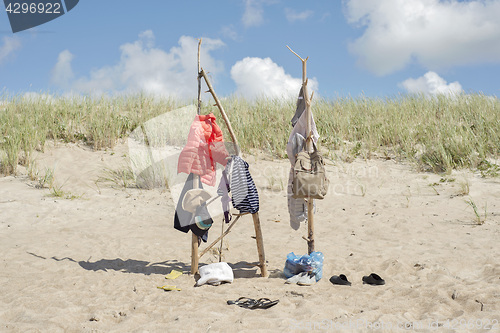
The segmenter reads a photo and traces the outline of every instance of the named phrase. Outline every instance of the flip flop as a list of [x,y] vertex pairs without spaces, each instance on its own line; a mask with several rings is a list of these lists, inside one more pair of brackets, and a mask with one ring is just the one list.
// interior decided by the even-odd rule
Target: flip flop
[[271,301],[270,299],[266,298],[261,298],[257,300],[245,297],[241,297],[235,301],[228,300],[227,303],[229,305],[235,304],[241,307],[253,310],[254,309],[266,309],[271,307],[275,305],[280,301],[278,300]]
[[162,289],[166,291],[180,291],[182,290],[176,287],[177,286],[166,285],[165,286],[157,287],[158,289]]
[[346,285],[350,286],[351,284],[351,283],[344,274],[341,274],[338,276],[335,275],[331,277],[329,281],[333,284],[340,285]]
[[372,273],[368,276],[364,276],[362,279],[363,283],[369,284],[372,285],[384,285],[385,283],[385,281],[378,275],[374,273]]
[[166,279],[175,279],[183,274],[183,273],[184,272],[180,271],[173,269],[170,273],[165,276]]

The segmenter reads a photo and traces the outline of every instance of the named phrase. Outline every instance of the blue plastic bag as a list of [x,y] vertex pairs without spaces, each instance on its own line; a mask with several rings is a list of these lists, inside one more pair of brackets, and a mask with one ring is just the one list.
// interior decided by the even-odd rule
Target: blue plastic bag
[[287,255],[287,257],[284,269],[284,274],[287,279],[302,272],[312,272],[315,276],[317,282],[322,278],[322,272],[324,256],[321,252],[313,252],[309,255],[297,256],[292,252]]

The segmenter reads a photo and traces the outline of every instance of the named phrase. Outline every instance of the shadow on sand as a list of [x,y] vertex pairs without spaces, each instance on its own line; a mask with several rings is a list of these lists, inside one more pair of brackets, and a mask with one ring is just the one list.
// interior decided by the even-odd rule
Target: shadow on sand
[[[167,260],[153,263],[148,261],[129,259],[124,260],[120,258],[110,259],[102,259],[95,261],[90,261],[90,258],[86,261],[78,261],[68,257],[59,258],[54,256],[49,258],[58,262],[63,261],[69,261],[77,264],[82,268],[89,271],[107,271],[112,270],[125,273],[131,273],[149,275],[153,274],[166,275],[174,269],[182,271],[184,273],[190,273],[191,266],[176,260]],[[236,263],[228,263],[233,270],[234,278],[253,278],[260,277],[260,269],[256,267],[256,263],[252,263],[245,261],[241,261]],[[41,259],[48,259],[48,258],[38,255],[34,253],[28,252],[28,254]],[[204,265],[201,263],[200,267]]]

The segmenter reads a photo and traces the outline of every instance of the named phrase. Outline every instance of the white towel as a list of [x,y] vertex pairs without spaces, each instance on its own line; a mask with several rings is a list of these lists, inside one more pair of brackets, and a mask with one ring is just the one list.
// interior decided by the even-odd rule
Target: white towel
[[[296,124],[293,128],[287,143],[286,150],[292,167],[290,171],[287,191],[288,203],[288,209],[290,217],[290,225],[294,230],[298,230],[300,226],[300,223],[307,220],[307,201],[303,198],[293,198],[292,186],[293,172],[293,166],[295,162],[295,155],[302,150],[299,146],[303,145],[303,138],[307,137],[306,130],[307,132],[307,121],[306,112],[303,112]],[[312,138],[315,144],[319,138],[319,137],[312,113],[311,114],[311,124]],[[315,207],[315,203],[313,200],[313,204]]]

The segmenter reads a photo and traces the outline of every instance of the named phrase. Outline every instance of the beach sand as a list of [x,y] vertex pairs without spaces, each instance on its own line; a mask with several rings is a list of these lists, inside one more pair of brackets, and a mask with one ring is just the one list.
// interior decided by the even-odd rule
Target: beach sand
[[[121,187],[110,182],[96,181],[114,170],[123,170],[128,162],[126,144],[119,144],[113,150],[97,151],[75,144],[54,144],[35,156],[40,176],[53,169],[56,189],[65,193],[60,197],[53,196],[53,191],[28,178],[26,169],[20,168],[18,176],[0,177],[0,332],[221,332],[332,331],[364,332],[373,330],[390,332],[407,331],[474,332],[500,328],[500,178],[484,178],[469,171],[459,171],[446,175],[417,172],[413,166],[390,159],[357,159],[351,163],[329,160],[327,168],[331,184],[327,198],[316,201],[315,226],[315,249],[324,253],[323,278],[313,286],[286,284],[282,273],[287,253],[306,254],[306,224],[296,231],[289,226],[286,195],[289,160],[275,160],[263,154],[244,155],[259,190],[261,220],[269,277],[263,278],[255,264],[258,260],[254,228],[250,215],[242,218],[225,238],[222,259],[233,268],[235,278],[232,284],[194,286],[197,278],[189,274],[191,235],[173,229],[175,205],[168,190],[160,188],[149,190]],[[241,297],[279,299],[278,304],[268,309],[248,310],[225,302]],[[363,285],[362,277],[373,272],[385,279],[385,286]],[[330,284],[329,277],[344,273],[353,284],[349,287]],[[221,217],[217,217],[209,235],[209,243],[220,235]],[[218,261],[218,257],[213,250],[200,260],[200,266]],[[165,276],[174,268],[185,273],[174,280],[166,280]],[[484,223],[479,225],[468,199],[474,202]],[[175,285],[182,291],[166,291],[156,288],[163,285]]]

